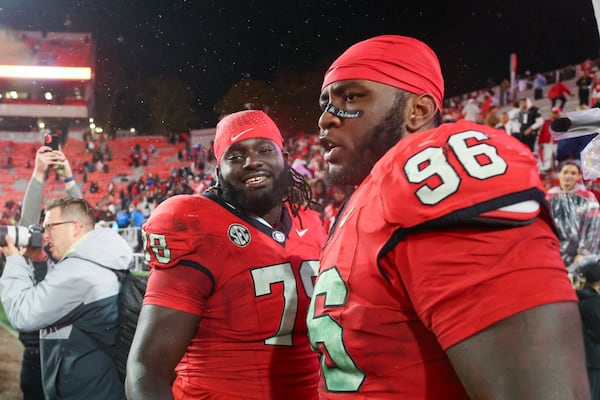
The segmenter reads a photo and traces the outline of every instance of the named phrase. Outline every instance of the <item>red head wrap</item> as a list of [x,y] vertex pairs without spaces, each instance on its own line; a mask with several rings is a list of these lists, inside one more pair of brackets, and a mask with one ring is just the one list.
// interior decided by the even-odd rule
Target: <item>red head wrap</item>
[[347,49],[339,58],[334,61],[326,73],[322,86],[322,90],[330,84],[342,80],[363,79],[385,84],[416,94],[431,94],[441,110],[444,93],[444,83],[438,59],[433,50],[424,43],[414,38],[394,35],[383,35],[359,42]]
[[255,138],[264,138],[272,140],[283,150],[283,138],[278,128],[271,118],[263,112],[258,110],[246,110],[227,115],[219,121],[216,127],[216,133],[214,143],[214,151],[217,162],[219,164],[224,153],[229,146],[235,143],[245,140]]

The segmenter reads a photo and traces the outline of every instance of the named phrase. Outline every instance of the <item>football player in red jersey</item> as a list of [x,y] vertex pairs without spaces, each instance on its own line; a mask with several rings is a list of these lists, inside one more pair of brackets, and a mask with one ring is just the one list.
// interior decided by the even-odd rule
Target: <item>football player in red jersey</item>
[[466,121],[439,125],[444,85],[438,58],[427,45],[411,37],[385,35],[358,42],[341,55],[325,74],[321,95],[320,138],[332,183],[359,185],[339,214],[323,252],[307,320],[312,346],[321,356],[320,399],[589,399],[577,300],[560,257],[559,247],[531,151],[505,132]]
[[310,188],[304,179],[292,170],[287,162],[282,137],[275,123],[263,111],[247,110],[226,116],[217,126],[214,149],[218,164],[219,183],[204,195],[177,195],[160,204],[143,227],[144,241],[151,269],[147,290],[128,362],[126,386],[128,399],[296,399],[317,399],[318,361],[309,344],[306,323],[306,316],[325,234],[318,213],[305,207],[310,201]]

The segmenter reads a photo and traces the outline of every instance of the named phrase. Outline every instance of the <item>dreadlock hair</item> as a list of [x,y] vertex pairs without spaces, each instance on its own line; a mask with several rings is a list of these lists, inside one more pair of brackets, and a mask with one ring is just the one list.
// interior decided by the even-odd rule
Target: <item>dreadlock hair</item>
[[[302,226],[302,222],[299,214],[301,210],[310,208],[319,210],[322,206],[312,199],[312,191],[310,186],[305,177],[290,166],[288,166],[289,170],[289,185],[286,197],[284,200],[288,202],[292,215],[299,218]],[[206,191],[218,196],[222,196],[222,189],[218,180],[211,186]]]
[[312,190],[309,184],[303,175],[298,172],[293,168],[290,167],[290,187],[289,185],[287,200],[293,215],[299,217],[299,211],[302,209],[314,208],[315,206],[320,207],[318,203],[312,199]]

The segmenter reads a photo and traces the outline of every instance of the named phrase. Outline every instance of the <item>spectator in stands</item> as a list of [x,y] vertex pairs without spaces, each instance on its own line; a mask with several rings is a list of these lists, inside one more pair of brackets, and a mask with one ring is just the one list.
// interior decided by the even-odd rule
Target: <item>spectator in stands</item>
[[103,201],[96,207],[98,208],[97,213],[97,221],[106,223],[106,226],[111,226],[112,224],[115,220],[115,216],[113,212],[109,209],[109,205],[107,201]]
[[343,208],[348,197],[353,191],[354,187],[349,185],[345,185],[333,184],[331,187],[331,193],[332,201],[326,205],[323,214],[323,219],[324,227],[328,233],[330,232],[334,225],[336,220],[339,213]]
[[318,178],[308,182],[311,186],[312,198],[312,208],[318,212],[319,212],[320,218],[323,222],[324,216],[324,209],[326,205],[330,203],[331,200],[326,182],[324,179]]
[[537,107],[533,106],[530,100],[525,98],[519,99],[519,110],[516,116],[516,121],[519,125],[519,131],[513,134],[517,139],[529,147],[532,152],[534,151],[536,141],[539,130],[543,124],[543,118]]
[[490,110],[494,103],[493,98],[490,92],[486,91],[485,90],[483,97],[483,101],[481,102],[480,111],[485,119],[486,115],[487,116]]
[[561,81],[559,81],[552,85],[548,92],[548,97],[551,102],[551,107],[555,107],[559,102],[558,106],[563,110],[566,102],[566,95],[573,96],[571,90],[567,87],[565,83]]
[[123,385],[111,356],[105,349],[115,345],[118,313],[117,304],[119,284],[116,274],[107,268],[127,270],[132,259],[132,250],[128,243],[110,228],[95,228],[95,214],[93,208],[84,200],[67,197],[55,199],[46,207],[43,238],[52,259],[57,260],[53,269],[42,281],[35,285],[30,278],[27,262],[20,254],[9,235],[5,236],[6,244],[0,250],[7,258],[6,266],[0,281],[0,297],[8,318],[14,327],[21,330],[40,330],[41,363],[45,397],[49,400],[88,400],[125,399]]
[[319,149],[319,151],[314,151],[308,163],[308,167],[314,172],[314,178],[317,179],[327,180],[327,166],[322,154]]
[[118,228],[126,228],[130,226],[131,222],[131,216],[127,208],[122,208],[122,209],[118,211],[115,217],[115,221],[117,225]]
[[97,193],[99,189],[98,183],[94,181],[92,181],[90,182],[89,191],[91,193]]
[[499,101],[500,107],[506,105],[509,101],[513,101],[509,99],[510,95],[510,87],[511,87],[510,83],[507,79],[503,79],[501,83],[499,85]]
[[552,136],[550,132],[550,124],[555,120],[561,116],[561,108],[557,106],[551,109],[551,113],[549,118],[545,120],[540,130],[540,133],[538,139],[538,144],[540,172],[548,172],[554,170],[554,163],[556,159],[557,141]]
[[561,247],[561,255],[566,266],[576,263],[583,256],[598,253],[600,241],[600,221],[599,204],[594,194],[582,185],[582,171],[577,161],[569,160],[561,163],[558,171],[559,185],[548,190],[547,198],[551,206],[553,216],[558,230]]
[[494,127],[498,125],[501,122],[497,115],[499,108],[497,105],[492,105],[489,110],[486,116],[485,117],[484,124],[488,126]]
[[584,334],[584,339],[588,376],[590,384],[592,399],[600,399],[600,263],[596,260],[584,264],[580,269],[579,274],[583,279],[583,286],[576,291],[579,299],[579,306]]
[[328,192],[328,188],[326,183],[324,179],[316,179],[311,182],[312,197],[313,201],[324,207],[324,206],[330,202],[330,198]]
[[3,169],[12,169],[13,167],[13,159],[11,155],[7,156],[6,161],[2,166]]
[[590,98],[592,87],[593,80],[588,71],[582,69],[580,76],[576,81],[576,85],[578,89],[579,105],[590,106]]
[[139,228],[141,228],[146,219],[146,217],[141,209],[140,203],[139,202],[135,205],[131,205],[130,208],[131,222],[131,226]]
[[508,112],[502,112],[500,116],[500,123],[496,124],[495,128],[505,130],[508,135],[513,135],[519,132],[520,125],[513,119],[511,119]]
[[469,98],[466,103],[462,110],[463,117],[464,119],[469,121],[476,122],[478,117],[478,115],[481,111],[479,106],[475,98]]
[[104,162],[102,160],[98,160],[95,165],[96,171],[101,172],[109,172],[104,170],[105,166]]
[[101,148],[98,147],[93,153],[92,156],[91,162],[95,164],[97,164],[98,161],[104,161],[104,153],[103,153]]
[[302,158],[302,156],[296,156],[291,163],[291,167],[306,178],[308,180],[312,179],[314,178],[314,174],[312,170],[307,167],[307,162],[306,158]]
[[94,140],[90,138],[88,142],[87,141],[87,146],[86,151],[93,154],[94,153],[95,145]]
[[584,71],[588,72],[588,74],[591,74],[593,67],[593,63],[591,59],[585,59],[580,65],[581,70]]
[[543,88],[546,86],[547,82],[546,78],[541,73],[537,73],[533,81],[534,97],[535,101],[543,98]]
[[15,225],[20,220],[21,216],[21,208],[19,204],[12,200],[6,201],[4,206],[5,208],[1,218],[0,225]]
[[[22,205],[22,215],[18,225],[25,227],[41,223],[41,210],[43,206],[43,190],[49,167],[58,166],[62,168],[64,172],[63,179],[67,195],[76,198],[82,198],[81,190],[76,184],[69,161],[61,151],[53,151],[49,146],[42,146],[36,151],[34,171],[26,189]],[[20,378],[20,387],[23,394],[23,400],[37,400],[44,399],[41,370],[39,343],[39,331],[19,331],[19,338],[24,347]],[[31,256],[26,259],[32,271],[31,276],[33,281],[36,285],[43,280],[48,270],[48,264],[52,262],[40,248],[38,252],[30,252]]]
[[146,216],[143,211],[145,202],[143,203],[138,201],[138,203],[134,205],[130,205],[130,219],[131,221],[130,226],[136,228],[137,228],[138,244],[133,250],[137,253],[141,251],[143,247],[142,246],[142,235],[141,228],[146,220]]
[[523,93],[530,87],[531,83],[529,79],[530,79],[530,71],[526,71],[525,75],[526,76],[522,77],[518,74],[516,76],[515,83],[517,90],[517,91],[520,95]]

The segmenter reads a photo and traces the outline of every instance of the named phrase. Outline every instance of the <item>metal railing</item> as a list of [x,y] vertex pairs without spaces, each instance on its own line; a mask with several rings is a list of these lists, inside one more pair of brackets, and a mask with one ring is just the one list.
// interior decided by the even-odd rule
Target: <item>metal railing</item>
[[134,257],[131,270],[135,271],[148,271],[149,267],[146,261],[144,256],[143,249],[141,241],[141,229],[137,227],[130,227],[126,228],[119,228],[118,232],[130,245],[134,251]]

